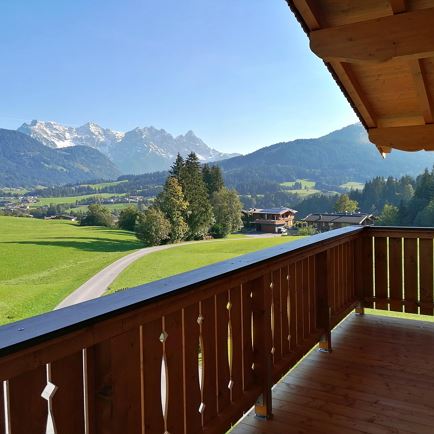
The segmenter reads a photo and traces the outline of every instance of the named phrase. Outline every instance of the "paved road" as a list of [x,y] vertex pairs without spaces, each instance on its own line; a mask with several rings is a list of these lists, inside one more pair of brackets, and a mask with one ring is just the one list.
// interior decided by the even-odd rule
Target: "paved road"
[[55,309],[59,309],[65,307],[92,299],[96,298],[102,295],[121,272],[138,259],[150,253],[175,247],[190,243],[181,243],[177,244],[150,247],[141,249],[123,257],[106,267],[95,275],[64,299]]
[[[197,243],[197,241],[190,241],[181,243],[150,247],[141,249],[123,257],[106,267],[95,275],[64,299],[60,304],[56,306],[55,310],[93,299],[102,296],[111,284],[118,276],[118,275],[134,262],[140,258],[150,253],[193,243]],[[208,242],[225,241],[222,239],[217,240],[201,241],[204,242]],[[263,237],[276,236],[273,234],[262,234]],[[255,235],[255,237],[261,237],[261,235]],[[254,237],[248,237],[251,239]]]

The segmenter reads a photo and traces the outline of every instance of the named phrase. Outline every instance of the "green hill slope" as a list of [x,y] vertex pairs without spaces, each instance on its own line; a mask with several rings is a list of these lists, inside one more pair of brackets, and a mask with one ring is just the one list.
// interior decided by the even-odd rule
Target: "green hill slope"
[[16,131],[0,129],[0,187],[23,187],[39,185],[52,185],[79,182],[94,179],[109,179],[116,178],[120,173],[114,164],[105,156],[98,151],[89,147],[80,146],[58,149],[49,148],[31,137]]

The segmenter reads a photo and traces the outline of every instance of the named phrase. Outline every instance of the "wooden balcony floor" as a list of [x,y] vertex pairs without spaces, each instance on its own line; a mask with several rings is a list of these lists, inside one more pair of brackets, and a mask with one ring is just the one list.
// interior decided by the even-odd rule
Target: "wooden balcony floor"
[[351,315],[334,330],[332,337],[333,353],[329,354],[314,350],[273,389],[273,419],[268,421],[255,418],[251,411],[235,428],[231,434],[271,433],[342,434],[370,433],[375,434],[403,433],[434,434],[434,323],[368,315],[362,316]]

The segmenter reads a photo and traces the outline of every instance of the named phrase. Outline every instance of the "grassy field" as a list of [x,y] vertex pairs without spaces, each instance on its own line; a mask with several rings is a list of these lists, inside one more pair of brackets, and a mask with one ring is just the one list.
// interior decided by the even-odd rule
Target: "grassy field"
[[28,190],[23,188],[16,188],[2,187],[4,188],[0,188],[0,196],[3,192],[3,194],[10,194],[23,195],[28,192]]
[[[113,204],[103,204],[104,207],[107,208],[112,211],[119,211],[129,206],[137,206],[137,204],[133,203],[117,203]],[[76,207],[68,209],[68,212],[85,212],[89,209],[87,205],[81,205]]]
[[[296,194],[303,197],[318,193],[321,191],[315,188],[317,182],[304,179],[298,179],[295,181],[289,181],[281,183],[279,184],[283,187],[286,187],[288,192],[291,193]],[[301,184],[302,188],[300,189],[292,189],[292,188],[296,182]]]
[[290,181],[281,183],[281,185],[286,187],[290,187],[294,186],[295,183],[299,182],[304,190],[304,188],[309,189],[313,189],[317,183],[314,181],[303,179],[298,179],[295,181]]
[[128,182],[128,180],[123,180],[119,181],[112,181],[99,183],[93,184],[82,184],[81,186],[85,187],[89,187],[94,189],[96,190],[111,186],[115,186],[120,184],[123,183]]
[[218,240],[207,242],[200,242],[196,244],[180,246],[175,248],[146,255],[130,266],[114,281],[109,292],[113,292],[122,288],[132,287],[184,272],[251,252],[265,248],[292,241],[301,237],[277,237],[267,238],[246,237],[237,239]]
[[364,184],[359,182],[346,182],[348,183],[341,184],[340,187],[347,190],[361,190],[364,188]]
[[41,197],[38,202],[32,205],[32,207],[37,207],[48,206],[51,204],[57,205],[60,204],[73,204],[79,201],[84,200],[91,197],[108,198],[118,196],[124,196],[123,194],[109,193],[97,193],[93,194],[79,196],[61,197]]
[[107,228],[81,227],[69,222],[61,221],[49,221],[9,217],[0,217],[0,324],[13,321],[41,313],[52,309],[67,295],[103,268],[117,259],[141,246],[132,233]]

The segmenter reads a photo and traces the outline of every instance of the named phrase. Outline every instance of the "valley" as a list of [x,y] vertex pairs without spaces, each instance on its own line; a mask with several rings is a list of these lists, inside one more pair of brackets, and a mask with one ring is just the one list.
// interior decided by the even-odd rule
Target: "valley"
[[[82,227],[73,222],[61,221],[51,221],[0,216],[0,256],[2,260],[0,271],[0,325],[52,310],[61,300],[102,269],[116,260],[143,247],[132,232],[100,227]],[[112,290],[147,282],[246,253],[296,239],[285,237],[270,238],[242,237],[235,235],[225,240],[198,242],[188,246],[177,246],[172,249],[151,254],[129,267],[114,283]]]

